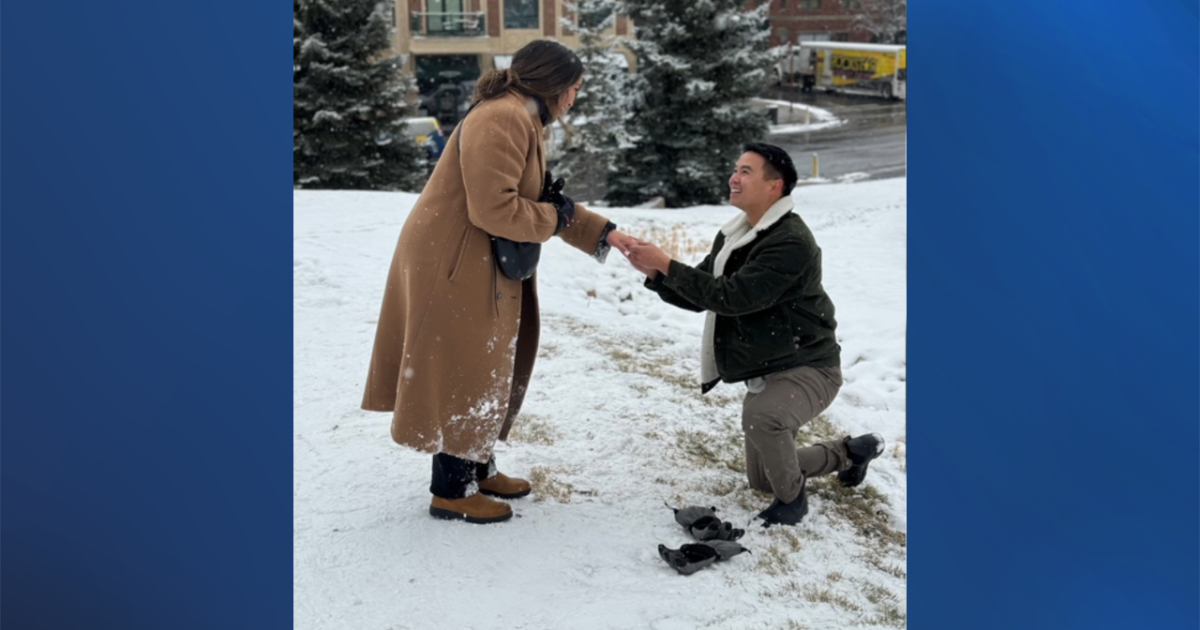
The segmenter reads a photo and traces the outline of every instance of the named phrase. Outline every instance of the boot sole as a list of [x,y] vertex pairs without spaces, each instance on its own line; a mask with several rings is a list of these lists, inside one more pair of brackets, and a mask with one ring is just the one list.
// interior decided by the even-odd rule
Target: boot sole
[[522,492],[516,493],[509,493],[507,494],[485,489],[480,489],[479,492],[486,495],[504,499],[513,499],[525,497],[531,493],[531,488]]
[[461,520],[475,524],[488,524],[501,522],[509,520],[513,514],[511,511],[506,514],[494,517],[474,517],[463,513],[430,506],[429,511],[430,515],[436,518],[447,520]]

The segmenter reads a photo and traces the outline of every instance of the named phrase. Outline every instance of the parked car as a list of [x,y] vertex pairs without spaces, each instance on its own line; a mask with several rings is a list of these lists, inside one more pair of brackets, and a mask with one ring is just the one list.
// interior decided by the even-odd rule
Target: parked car
[[439,122],[435,117],[418,117],[405,119],[406,124],[405,131],[406,136],[410,138],[419,145],[425,148],[428,159],[432,162],[437,160],[443,152],[446,141]]
[[471,94],[464,85],[447,83],[438,86],[431,93],[420,95],[420,106],[427,116],[432,116],[445,123],[456,123],[464,116],[468,108]]

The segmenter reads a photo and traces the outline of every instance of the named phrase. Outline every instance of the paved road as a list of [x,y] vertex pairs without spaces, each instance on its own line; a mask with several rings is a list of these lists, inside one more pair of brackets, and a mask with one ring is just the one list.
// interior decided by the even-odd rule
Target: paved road
[[866,174],[860,179],[880,179],[905,176],[906,152],[906,103],[902,101],[887,101],[872,97],[861,97],[820,93],[806,94],[786,88],[772,88],[764,94],[765,98],[809,104],[829,111],[847,123],[837,127],[807,133],[772,134],[769,141],[782,147],[792,155],[802,178],[811,176],[812,152],[819,155],[820,177],[834,179],[857,173]]

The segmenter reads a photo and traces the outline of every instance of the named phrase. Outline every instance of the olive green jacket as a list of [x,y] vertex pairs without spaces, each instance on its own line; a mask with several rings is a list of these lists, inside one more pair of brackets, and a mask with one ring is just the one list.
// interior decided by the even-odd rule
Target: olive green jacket
[[835,334],[834,305],[822,287],[821,251],[807,225],[791,209],[793,203],[789,197],[781,199],[753,229],[756,233],[740,240],[753,239],[730,252],[719,277],[713,274],[714,264],[739,218],[729,223],[715,238],[711,252],[695,268],[672,259],[668,274],[646,280],[645,286],[673,305],[693,311],[709,311],[715,314],[712,349],[719,378],[702,383],[702,392],[710,391],[720,380],[733,383],[804,365],[823,367],[840,365],[840,349]]

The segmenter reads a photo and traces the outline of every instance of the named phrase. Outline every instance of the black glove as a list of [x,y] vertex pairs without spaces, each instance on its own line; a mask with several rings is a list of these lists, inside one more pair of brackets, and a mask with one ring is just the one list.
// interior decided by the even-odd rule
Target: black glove
[[543,192],[538,202],[548,202],[555,206],[558,216],[558,222],[555,232],[557,234],[567,227],[574,218],[575,205],[572,199],[561,194],[566,182],[561,177],[551,183],[551,174],[547,171]]

